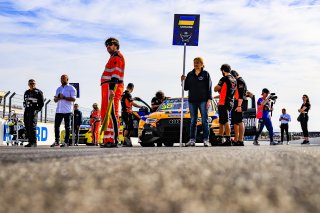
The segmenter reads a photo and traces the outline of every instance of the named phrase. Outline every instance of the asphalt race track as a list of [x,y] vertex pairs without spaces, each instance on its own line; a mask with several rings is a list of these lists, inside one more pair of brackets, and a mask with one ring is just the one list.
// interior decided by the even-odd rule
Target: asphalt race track
[[267,212],[320,212],[320,139],[312,139],[310,145],[300,145],[300,141],[286,145],[270,146],[263,143],[258,148],[247,141],[245,147],[202,147],[202,143],[195,147],[160,147],[144,148],[137,146],[130,148],[119,148],[105,149],[85,146],[62,148],[50,148],[46,146],[41,146],[37,148],[28,148],[9,146],[0,146],[0,212],[115,212],[123,213],[130,212]]

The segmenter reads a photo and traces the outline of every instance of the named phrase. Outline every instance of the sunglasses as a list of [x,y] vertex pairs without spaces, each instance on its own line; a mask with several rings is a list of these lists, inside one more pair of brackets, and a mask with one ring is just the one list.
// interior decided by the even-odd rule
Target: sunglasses
[[29,82],[30,85],[35,85],[37,83],[33,82]]
[[111,46],[115,44],[111,42],[110,42],[105,45],[107,46]]

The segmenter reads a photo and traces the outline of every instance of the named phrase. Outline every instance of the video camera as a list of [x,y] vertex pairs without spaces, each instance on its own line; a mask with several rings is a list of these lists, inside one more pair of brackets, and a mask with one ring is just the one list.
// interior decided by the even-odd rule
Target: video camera
[[270,93],[269,100],[273,101],[274,103],[278,97],[277,97],[275,93]]

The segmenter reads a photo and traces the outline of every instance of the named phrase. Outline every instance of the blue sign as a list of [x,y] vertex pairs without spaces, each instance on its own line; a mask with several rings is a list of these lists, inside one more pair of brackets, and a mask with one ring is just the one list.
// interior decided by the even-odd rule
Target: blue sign
[[187,46],[198,46],[199,34],[200,19],[200,15],[196,14],[192,15],[193,14],[175,14],[174,16],[174,20],[173,41],[173,45],[184,45],[185,42]]
[[[36,130],[36,137],[38,142],[46,142],[48,139],[48,128],[46,127],[38,127],[37,125]],[[10,141],[12,140],[12,136],[13,135],[9,134],[8,130],[8,127],[5,123],[4,128],[3,142],[4,141]]]
[[79,83],[69,83],[71,86],[72,84],[73,88],[74,86],[77,92],[77,94],[76,98],[80,98],[80,90]]

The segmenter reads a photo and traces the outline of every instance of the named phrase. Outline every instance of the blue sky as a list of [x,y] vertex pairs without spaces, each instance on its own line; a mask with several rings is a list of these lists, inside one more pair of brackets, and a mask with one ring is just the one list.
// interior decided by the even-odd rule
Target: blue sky
[[181,96],[181,91],[179,78],[182,73],[182,61],[183,47],[172,46],[173,14],[201,14],[200,22],[199,47],[187,47],[186,71],[192,70],[192,58],[202,56],[215,85],[221,77],[219,67],[224,63],[228,63],[243,76],[252,92],[259,96],[262,88],[266,87],[279,96],[275,109],[273,122],[277,127],[281,108],[286,107],[293,118],[291,129],[300,130],[299,124],[295,120],[303,94],[309,94],[313,108],[310,112],[310,130],[320,130],[316,121],[320,118],[318,94],[319,87],[320,53],[320,1],[251,0],[217,1],[191,0],[160,1],[134,0],[115,1],[101,0],[70,0],[66,1],[48,0],[24,0],[6,1],[0,0],[0,70],[2,79],[14,79],[1,82],[0,90],[10,90],[22,94],[27,87],[26,81],[30,78],[35,78],[38,82],[38,87],[44,91],[45,96],[52,98],[56,88],[60,85],[59,78],[61,74],[66,73],[70,76],[70,82],[80,82],[81,97],[77,102],[84,107],[90,107],[93,102],[100,102],[100,77],[109,56],[104,46],[104,40],[111,35],[120,39],[120,48],[126,59],[126,70],[125,79],[126,83],[133,82],[135,86],[134,96],[138,96],[149,102],[157,90],[162,89],[168,97]]

